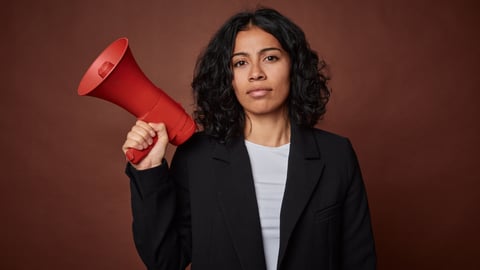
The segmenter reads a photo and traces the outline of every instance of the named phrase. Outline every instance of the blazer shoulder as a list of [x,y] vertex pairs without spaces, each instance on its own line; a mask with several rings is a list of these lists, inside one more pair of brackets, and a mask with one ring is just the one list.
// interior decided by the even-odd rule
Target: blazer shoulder
[[337,159],[348,160],[352,158],[356,159],[356,154],[352,144],[349,138],[332,132],[321,129],[316,128],[312,128],[312,133],[314,134],[315,140],[321,153],[323,157],[327,157]]
[[312,128],[312,131],[318,143],[322,145],[323,146],[329,145],[335,147],[341,147],[346,145],[350,145],[351,143],[349,138],[332,132],[317,128]]
[[201,131],[193,134],[191,138],[190,138],[184,143],[176,147],[175,156],[191,156],[189,157],[198,156],[203,156],[207,153],[211,153],[213,148],[217,141],[212,137],[208,135]]

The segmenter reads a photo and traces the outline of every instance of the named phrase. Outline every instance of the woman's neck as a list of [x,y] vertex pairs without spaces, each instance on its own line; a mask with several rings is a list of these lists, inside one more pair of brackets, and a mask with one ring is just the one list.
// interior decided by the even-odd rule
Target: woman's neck
[[283,113],[275,116],[268,116],[246,115],[246,120],[244,133],[245,139],[253,143],[261,145],[274,147],[284,145],[290,142],[290,121],[287,113]]

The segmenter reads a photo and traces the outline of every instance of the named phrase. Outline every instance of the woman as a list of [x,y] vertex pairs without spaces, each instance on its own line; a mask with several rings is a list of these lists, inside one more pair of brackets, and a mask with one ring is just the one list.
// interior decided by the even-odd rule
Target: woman
[[127,135],[123,148],[124,153],[128,148],[145,149],[157,135],[158,141],[146,158],[136,165],[128,164],[126,171],[131,180],[134,237],[137,249],[148,269],[183,269],[191,262],[193,269],[374,269],[376,258],[367,200],[359,166],[354,152],[348,139],[313,128],[323,114],[330,94],[323,70],[325,65],[309,47],[302,30],[287,18],[272,9],[259,9],[253,12],[242,12],[229,19],[214,36],[198,61],[192,85],[196,102],[195,119],[202,129],[184,144],[178,147],[169,167],[164,158],[168,137],[163,124],[138,121]]

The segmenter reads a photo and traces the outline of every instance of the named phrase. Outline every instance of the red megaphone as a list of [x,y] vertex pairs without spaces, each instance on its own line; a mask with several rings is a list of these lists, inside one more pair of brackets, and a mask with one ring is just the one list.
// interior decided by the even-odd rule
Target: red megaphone
[[[196,129],[195,123],[192,119],[185,111],[181,105],[177,103],[151,82],[141,70],[135,60],[129,48],[127,38],[120,38],[108,46],[96,59],[88,69],[79,84],[78,89],[78,94],[82,96],[87,95],[103,99],[113,103],[123,108],[131,113],[141,120],[148,122],[163,122],[167,128],[170,144],[179,145],[183,143],[192,136]],[[154,142],[150,147],[141,151],[134,149],[129,149],[126,154],[128,159],[135,164],[142,160],[150,151],[157,139],[155,137]]]

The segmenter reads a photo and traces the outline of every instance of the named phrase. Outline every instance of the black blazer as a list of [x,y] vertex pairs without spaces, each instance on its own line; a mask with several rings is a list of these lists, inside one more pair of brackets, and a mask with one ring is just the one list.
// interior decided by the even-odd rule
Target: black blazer
[[[170,169],[165,163],[158,167],[144,171],[138,171],[127,165],[127,173],[131,179],[134,241],[139,254],[148,269],[182,269],[192,261],[192,270],[227,270],[264,270],[266,266],[263,248],[260,222],[250,162],[243,138],[238,138],[227,144],[222,144],[202,133],[197,133],[186,143],[177,148]],[[291,142],[286,186],[280,215],[280,241],[278,269],[290,270],[309,269],[375,269],[376,256],[367,199],[359,166],[353,149],[348,139],[317,129],[307,129],[292,126]]]

